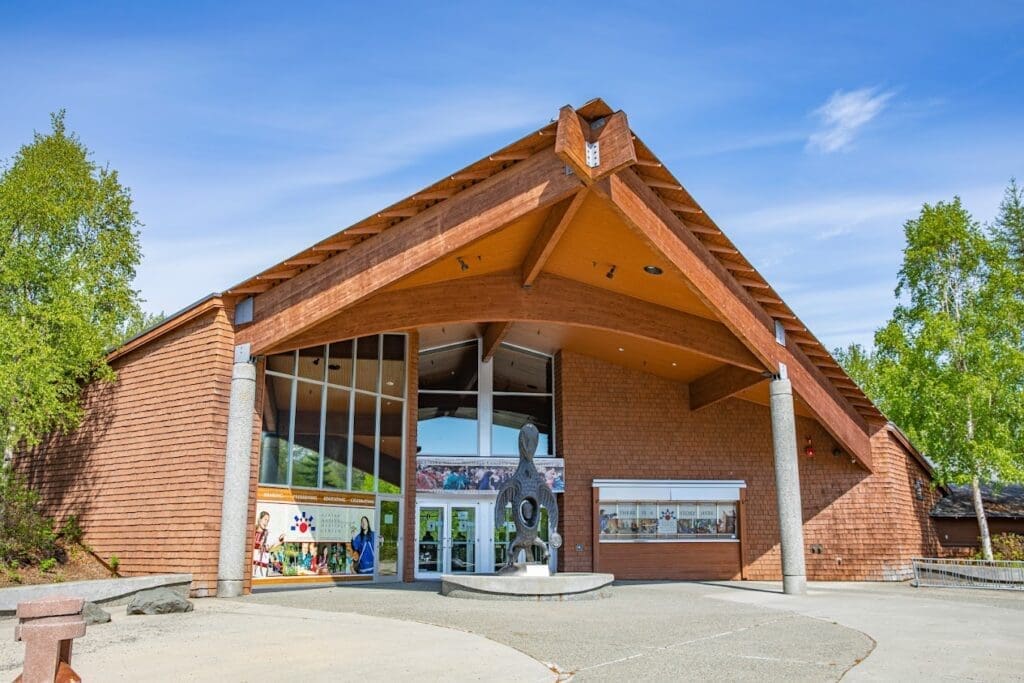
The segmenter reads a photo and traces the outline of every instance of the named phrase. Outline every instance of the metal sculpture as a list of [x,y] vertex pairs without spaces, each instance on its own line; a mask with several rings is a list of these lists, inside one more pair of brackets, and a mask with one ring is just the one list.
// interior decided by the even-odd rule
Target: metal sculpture
[[511,503],[516,534],[508,549],[506,564],[498,573],[514,573],[524,569],[524,565],[515,561],[520,550],[525,551],[527,558],[533,546],[541,548],[545,563],[549,557],[548,544],[538,537],[539,526],[541,518],[540,510],[542,506],[548,510],[548,528],[551,547],[557,548],[561,546],[561,538],[556,530],[559,518],[559,511],[555,496],[537,469],[533,461],[539,438],[537,427],[528,423],[521,428],[519,436],[519,462],[516,472],[500,489],[495,503],[495,529],[505,523],[506,506]]

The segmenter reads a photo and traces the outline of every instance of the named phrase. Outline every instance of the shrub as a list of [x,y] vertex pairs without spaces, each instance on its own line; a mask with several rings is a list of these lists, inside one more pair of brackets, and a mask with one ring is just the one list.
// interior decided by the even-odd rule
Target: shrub
[[65,521],[61,528],[59,533],[62,539],[69,544],[80,544],[85,533],[79,524],[78,515],[70,515]]
[[1009,533],[1003,533],[992,537],[993,554],[995,559],[1001,560],[1024,561],[1024,535]]
[[53,557],[56,535],[53,530],[52,521],[42,516],[38,508],[39,499],[38,494],[31,490],[10,466],[5,464],[0,467],[0,562],[8,563],[23,563]]
[[43,572],[49,572],[53,570],[57,565],[57,560],[54,558],[48,558],[43,560],[39,564],[39,569]]
[[120,562],[119,557],[115,554],[110,556],[108,564],[111,570],[112,575],[116,576],[119,568]]

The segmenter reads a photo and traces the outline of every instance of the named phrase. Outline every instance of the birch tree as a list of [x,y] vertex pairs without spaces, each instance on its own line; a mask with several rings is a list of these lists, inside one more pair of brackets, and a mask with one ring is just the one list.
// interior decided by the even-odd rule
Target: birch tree
[[891,419],[899,425],[936,465],[939,483],[971,485],[984,558],[992,559],[991,542],[981,494],[981,484],[1020,480],[1024,475],[1024,459],[1018,426],[1024,412],[1021,388],[1024,371],[1020,326],[1006,250],[990,238],[957,199],[923,207],[918,217],[905,223],[906,248],[896,291],[897,305],[890,321],[876,333],[874,353],[852,348],[839,355]]

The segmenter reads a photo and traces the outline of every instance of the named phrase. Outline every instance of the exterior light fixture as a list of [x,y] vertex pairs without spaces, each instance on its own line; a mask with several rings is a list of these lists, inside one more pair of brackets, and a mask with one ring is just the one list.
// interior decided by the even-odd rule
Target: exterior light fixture
[[461,256],[457,257],[457,261],[462,272],[469,271],[469,266]]
[[616,265],[612,265],[609,271],[605,274],[608,279],[613,279],[615,274],[616,269]]
[[655,265],[646,265],[643,269],[646,273],[652,275],[657,276],[663,274],[663,269]]
[[815,453],[810,436],[806,436],[806,444],[804,448],[804,452],[807,457],[812,458],[814,457]]

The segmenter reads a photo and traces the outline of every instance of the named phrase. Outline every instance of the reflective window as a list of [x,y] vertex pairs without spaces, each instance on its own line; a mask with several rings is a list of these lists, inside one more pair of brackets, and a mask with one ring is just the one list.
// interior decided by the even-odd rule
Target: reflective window
[[262,417],[261,460],[259,482],[266,484],[288,484],[288,462],[291,396],[293,379],[267,374],[265,378]]
[[552,454],[552,438],[553,398],[549,396],[511,395],[500,395],[496,394],[493,398],[492,446],[493,455],[518,455],[518,441],[519,431],[526,423],[532,423],[537,427],[539,434],[539,441],[536,453],[538,457],[546,456]]
[[303,349],[298,352],[298,360],[297,373],[299,377],[321,382],[324,381],[325,374],[324,353],[325,349],[324,345],[310,348]]
[[478,402],[479,370],[479,356],[477,339],[421,352],[419,359],[419,384],[417,434],[419,453],[433,455],[477,455],[479,447]]
[[260,483],[272,485],[395,493],[401,493],[405,410],[405,335],[374,336],[338,342],[267,357],[262,422]]
[[292,486],[317,487],[319,479],[321,422],[323,385],[299,380],[296,385],[295,400],[291,482]]
[[472,341],[425,351],[420,354],[419,371],[419,391],[440,391],[477,392],[479,375],[477,341]]
[[353,371],[354,365],[353,358],[354,344],[352,340],[340,342],[333,342],[329,345],[327,365],[328,369],[327,381],[332,384],[348,387],[353,387]]
[[323,488],[346,489],[348,485],[348,462],[350,438],[350,403],[352,391],[328,387],[325,416]]
[[[553,360],[550,356],[501,343],[488,365],[481,364],[478,339],[420,352],[419,361],[418,428],[418,454],[440,456],[450,455],[517,456],[519,431],[527,423],[533,423],[539,430],[538,457],[554,455]],[[490,452],[481,452],[481,429],[490,429]],[[480,415],[480,407],[490,405],[490,410]]]
[[375,491],[374,467],[377,442],[377,397],[357,392],[355,400],[352,469],[352,489],[358,491]]
[[477,394],[421,393],[418,398],[417,437],[420,454],[441,455],[476,455],[478,450],[478,415]]
[[553,361],[551,357],[502,344],[495,353],[493,360],[493,389],[495,393],[513,393],[550,394],[552,390],[552,369]]
[[381,403],[380,411],[379,470],[378,491],[384,493],[398,493],[401,489],[401,460],[404,429],[403,425],[404,415],[403,405],[400,401],[385,396],[380,399]]
[[383,339],[381,356],[382,360],[382,380],[381,393],[400,398],[404,397],[404,390],[406,374],[405,357],[405,337],[398,335],[384,335]]
[[377,392],[379,380],[379,336],[361,338],[357,341],[356,350],[356,387],[364,391]]

